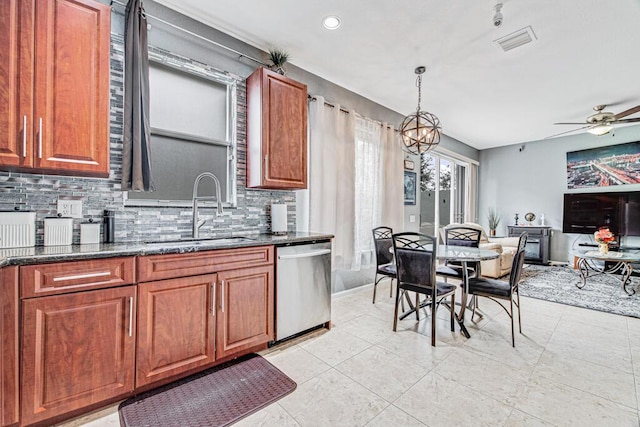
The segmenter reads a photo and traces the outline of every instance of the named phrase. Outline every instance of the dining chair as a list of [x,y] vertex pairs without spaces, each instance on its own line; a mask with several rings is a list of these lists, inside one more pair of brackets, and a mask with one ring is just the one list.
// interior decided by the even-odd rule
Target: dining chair
[[[522,333],[521,326],[521,310],[519,294],[519,284],[525,257],[525,248],[527,240],[527,232],[522,232],[519,237],[518,248],[513,260],[508,282],[503,281],[480,276],[469,278],[468,287],[467,291],[469,295],[489,298],[499,304],[507,313],[511,319],[512,346],[515,347],[514,318],[514,304],[517,308],[518,316],[519,332]],[[498,300],[509,300],[510,304],[509,309]],[[472,314],[472,320],[475,313],[475,305]],[[514,297],[516,298],[514,303]]]
[[[450,305],[451,331],[454,331],[455,317],[455,296],[456,286],[436,281],[436,266],[437,260],[436,253],[438,244],[436,238],[425,234],[410,232],[405,232],[392,235],[397,275],[397,287],[394,316],[393,332],[397,330],[398,308],[401,295],[408,291],[416,292],[417,296],[421,294],[428,298],[427,302],[431,307],[431,344],[435,347],[436,327],[436,311],[439,305],[445,298],[450,297]],[[416,313],[416,320],[419,320],[419,310],[426,305],[417,301],[413,309]]]
[[390,289],[390,297],[392,296],[393,288],[393,282],[396,278],[396,267],[393,261],[393,255],[390,250],[392,246],[392,238],[393,230],[389,227],[381,226],[372,230],[375,249],[376,261],[376,271],[374,281],[373,303],[375,304],[376,292],[377,285],[383,278],[391,278]]
[[[478,248],[482,231],[478,229],[461,226],[453,226],[455,227],[445,228],[444,232],[446,245],[470,247]],[[452,278],[464,280],[464,274],[462,263],[454,261],[445,261],[444,264],[436,268],[436,275],[444,277],[446,283],[448,278]],[[471,277],[477,273],[478,269],[478,263],[472,263],[468,265],[466,273]]]

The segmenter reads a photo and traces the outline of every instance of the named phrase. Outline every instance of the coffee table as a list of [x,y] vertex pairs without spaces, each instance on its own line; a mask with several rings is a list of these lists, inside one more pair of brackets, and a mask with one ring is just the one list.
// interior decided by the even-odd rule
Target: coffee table
[[[618,274],[621,276],[622,288],[628,295],[634,295],[637,291],[629,286],[631,283],[631,275],[634,271],[632,263],[636,263],[640,262],[640,253],[634,252],[621,252],[611,251],[606,254],[603,254],[597,251],[592,250],[590,251],[579,251],[574,254],[579,258],[577,264],[582,280],[575,285],[581,290],[585,285],[588,277],[603,274]],[[610,264],[606,263],[607,260]]]

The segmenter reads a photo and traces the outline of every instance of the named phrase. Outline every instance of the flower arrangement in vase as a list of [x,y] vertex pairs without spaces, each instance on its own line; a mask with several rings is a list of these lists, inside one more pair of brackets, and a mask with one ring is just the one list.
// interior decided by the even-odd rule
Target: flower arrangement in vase
[[274,48],[268,51],[269,59],[272,63],[271,69],[282,75],[286,75],[286,70],[283,65],[288,61],[289,57],[289,53],[282,49]]
[[609,243],[614,241],[615,237],[608,227],[602,227],[594,233],[594,239],[598,244],[600,254],[608,254],[608,247]]
[[497,227],[499,224],[502,216],[501,214],[497,212],[495,208],[489,208],[487,213],[487,217],[490,231],[490,236],[495,236]]

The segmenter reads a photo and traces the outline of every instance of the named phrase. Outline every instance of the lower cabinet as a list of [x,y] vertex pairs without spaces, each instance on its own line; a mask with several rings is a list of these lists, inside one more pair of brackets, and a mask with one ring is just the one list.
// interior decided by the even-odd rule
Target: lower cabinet
[[210,364],[215,360],[214,341],[214,332],[216,273],[197,276],[142,283],[138,285],[139,298],[138,303],[138,334],[136,380],[136,386],[141,386]]
[[136,285],[28,299],[22,300],[21,415],[21,424],[30,424],[73,411],[83,407],[131,392],[134,388],[136,301]]
[[16,423],[19,417],[18,392],[18,267],[6,267],[0,270],[0,426],[6,426]]
[[219,289],[216,343],[217,357],[221,358],[274,340],[274,328],[273,324],[274,314],[274,287],[273,266],[267,266],[226,271],[218,273]]

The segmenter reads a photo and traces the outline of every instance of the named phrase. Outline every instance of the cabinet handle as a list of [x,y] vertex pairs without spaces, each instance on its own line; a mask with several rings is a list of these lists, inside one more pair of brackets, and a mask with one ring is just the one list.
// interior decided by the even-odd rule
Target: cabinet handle
[[23,158],[26,158],[27,152],[27,117],[25,114],[23,117]]
[[108,271],[104,272],[100,272],[83,274],[63,276],[54,277],[52,282],[81,279],[85,279],[111,275],[111,271]]
[[216,303],[215,305],[216,297],[215,299],[216,293],[216,289],[217,283],[214,281],[212,284],[212,289],[211,308],[212,316],[215,317],[216,313]]
[[267,180],[269,177],[268,158],[268,154],[266,154],[264,160],[264,176]]
[[225,309],[225,282],[223,279],[221,282],[221,312],[224,313]]
[[130,302],[129,300],[130,305],[129,310],[129,337],[132,337],[133,317],[133,297],[130,297]]
[[39,121],[39,152],[39,157],[41,160],[42,156],[42,138],[43,140],[42,134],[42,130],[43,128],[42,123],[42,119],[40,116]]

